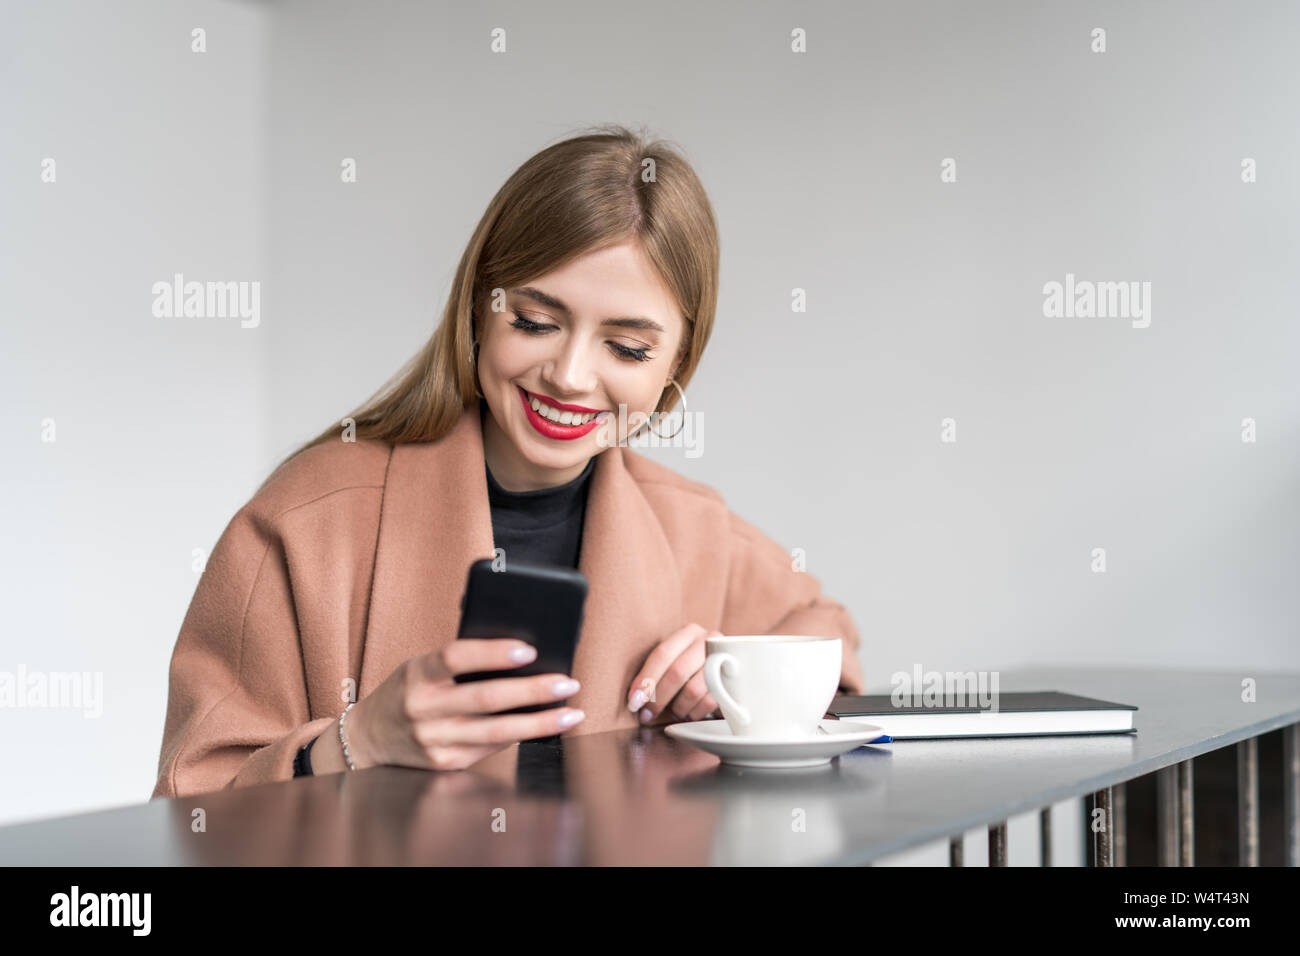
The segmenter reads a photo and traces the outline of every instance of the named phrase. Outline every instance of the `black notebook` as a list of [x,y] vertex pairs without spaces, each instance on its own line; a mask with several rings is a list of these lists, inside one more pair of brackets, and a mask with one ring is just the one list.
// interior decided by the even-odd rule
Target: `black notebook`
[[827,714],[840,718],[858,719],[881,727],[883,732],[896,739],[921,738],[1125,733],[1134,731],[1134,706],[1053,691],[998,693],[996,710],[975,705],[895,706],[891,695],[836,695]]

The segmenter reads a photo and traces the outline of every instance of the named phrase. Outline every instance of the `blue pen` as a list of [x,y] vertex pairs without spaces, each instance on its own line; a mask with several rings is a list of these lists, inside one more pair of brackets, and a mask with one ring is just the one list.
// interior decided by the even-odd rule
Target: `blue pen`
[[893,738],[888,735],[883,735],[868,742],[868,744],[885,743],[893,743]]

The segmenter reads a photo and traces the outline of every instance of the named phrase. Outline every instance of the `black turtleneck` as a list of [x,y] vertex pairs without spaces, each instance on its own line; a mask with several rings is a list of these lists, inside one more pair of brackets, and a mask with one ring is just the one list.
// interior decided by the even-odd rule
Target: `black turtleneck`
[[503,549],[507,563],[514,561],[535,564],[546,564],[574,568],[578,566],[588,489],[595,462],[593,455],[580,475],[565,484],[554,487],[520,492],[507,491],[498,483],[485,463],[494,543],[494,547]]

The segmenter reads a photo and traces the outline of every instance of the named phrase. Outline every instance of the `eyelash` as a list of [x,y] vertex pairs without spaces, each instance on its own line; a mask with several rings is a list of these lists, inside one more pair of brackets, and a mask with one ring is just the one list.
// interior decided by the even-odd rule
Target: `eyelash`
[[[611,342],[609,346],[621,357],[629,360],[642,362],[650,360],[649,348],[633,349]],[[555,327],[536,323],[515,312],[516,320],[510,323],[513,327],[530,334],[541,334]]]

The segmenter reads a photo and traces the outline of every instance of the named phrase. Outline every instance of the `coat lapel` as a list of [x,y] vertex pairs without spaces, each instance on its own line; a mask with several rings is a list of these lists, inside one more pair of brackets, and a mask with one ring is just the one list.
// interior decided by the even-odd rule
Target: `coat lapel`
[[[396,445],[391,455],[384,494],[367,631],[362,654],[359,695],[371,693],[402,661],[454,641],[469,565],[494,553],[478,403],[468,405],[455,427],[438,441]],[[568,734],[585,734],[638,725],[624,704],[633,679],[654,645],[683,625],[681,587],[674,556],[655,511],[626,467],[621,446],[600,451],[591,478],[578,569],[586,576],[589,588],[572,674],[583,686],[568,703],[584,710],[587,718]]]

